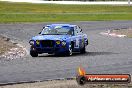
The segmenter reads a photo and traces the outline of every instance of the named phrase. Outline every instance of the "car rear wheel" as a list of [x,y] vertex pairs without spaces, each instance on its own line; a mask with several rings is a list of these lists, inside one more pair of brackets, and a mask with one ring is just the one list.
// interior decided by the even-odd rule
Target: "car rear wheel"
[[81,54],[86,53],[86,49],[85,44],[84,46],[80,51],[80,53],[83,53]]
[[66,53],[67,56],[71,56],[72,54],[72,50],[73,52],[72,48],[72,44],[70,44],[69,47],[68,51]]

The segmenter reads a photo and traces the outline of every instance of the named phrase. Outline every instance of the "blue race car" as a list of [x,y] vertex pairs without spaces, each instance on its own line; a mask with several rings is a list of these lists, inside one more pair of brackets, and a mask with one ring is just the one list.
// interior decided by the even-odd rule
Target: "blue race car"
[[88,44],[88,39],[86,34],[83,34],[82,29],[80,29],[80,27],[76,25],[66,24],[50,24],[52,25],[48,25],[44,27],[43,27],[42,31],[37,36],[33,37],[32,38],[29,42],[31,46],[30,51],[30,55],[33,57],[37,57],[39,53],[40,54],[44,53],[53,54],[57,54],[57,55],[61,53],[62,53],[68,56],[72,55],[73,52],[76,52],[85,53],[86,49],[86,47]]

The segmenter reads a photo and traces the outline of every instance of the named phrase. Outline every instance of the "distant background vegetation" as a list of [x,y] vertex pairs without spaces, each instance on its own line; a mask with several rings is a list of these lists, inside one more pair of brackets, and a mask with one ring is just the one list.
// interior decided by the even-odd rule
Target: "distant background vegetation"
[[0,2],[0,23],[4,23],[19,22],[56,22],[77,21],[90,21],[115,20],[132,20],[132,8],[131,6],[123,5],[70,5],[52,4],[40,4],[22,3],[14,3],[4,2]]
[[127,0],[42,0],[45,1],[129,1]]

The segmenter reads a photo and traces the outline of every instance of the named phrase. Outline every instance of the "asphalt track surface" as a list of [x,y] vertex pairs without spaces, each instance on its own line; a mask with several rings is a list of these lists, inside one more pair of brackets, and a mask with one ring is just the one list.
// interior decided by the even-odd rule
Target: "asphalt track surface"
[[[76,54],[76,53],[69,57],[59,56],[57,57],[53,55],[43,54],[44,55],[39,55],[39,57],[33,58],[29,55],[28,55],[23,58],[11,60],[0,59],[0,84],[5,83],[21,82],[40,81],[51,79],[71,78],[76,76],[78,67],[81,66],[85,69],[87,73],[128,73],[132,74],[132,38],[120,38],[110,37],[98,34],[101,32],[109,29],[120,28],[125,28],[132,27],[132,21],[95,21],[89,22],[91,21],[87,22],[71,22],[72,24],[76,24],[82,27],[83,31],[87,34],[89,39],[89,43],[90,43],[87,48],[87,52],[84,54]],[[28,42],[31,37],[38,34],[43,26],[51,23],[19,23],[13,24],[0,24],[0,34],[3,34],[9,37],[13,40],[22,44],[29,50],[29,46]]]

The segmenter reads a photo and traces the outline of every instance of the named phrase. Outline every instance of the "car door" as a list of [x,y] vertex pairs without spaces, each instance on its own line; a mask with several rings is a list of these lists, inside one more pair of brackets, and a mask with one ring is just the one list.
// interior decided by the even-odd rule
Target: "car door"
[[74,42],[74,48],[79,49],[80,49],[81,46],[82,36],[80,33],[80,28],[77,26],[75,26],[74,31],[74,37],[75,35]]
[[79,27],[77,27],[79,39],[79,47],[80,49],[84,47],[85,41],[84,40],[84,36],[81,28]]

